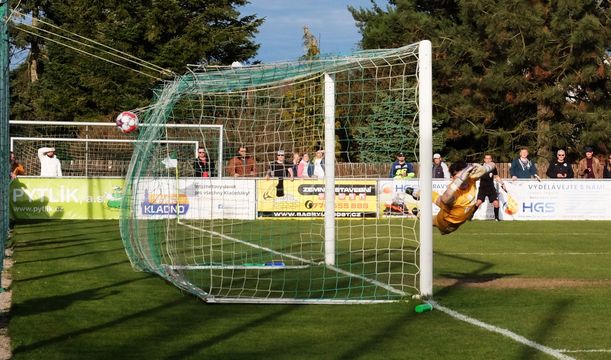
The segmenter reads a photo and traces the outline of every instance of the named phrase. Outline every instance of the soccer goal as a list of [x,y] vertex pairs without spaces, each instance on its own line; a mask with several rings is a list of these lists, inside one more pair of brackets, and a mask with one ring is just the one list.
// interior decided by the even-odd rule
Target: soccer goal
[[[403,180],[389,179],[389,166],[399,150],[412,154],[409,160],[428,170],[431,166],[431,47],[428,41],[399,48],[361,51],[348,56],[249,66],[197,68],[157,89],[155,103],[139,114],[142,124],[127,176],[121,218],[121,233],[127,253],[135,269],[156,273],[177,286],[210,302],[277,303],[368,303],[398,301],[432,294],[431,171],[421,171],[419,179]],[[196,138],[222,144],[218,177],[184,176],[181,169],[192,160],[161,146],[161,141],[189,141]],[[387,212],[388,198],[403,196],[406,185],[422,188],[420,211]],[[220,140],[202,133],[212,125],[223,126]],[[170,136],[165,127],[178,124],[196,126]],[[230,169],[235,166],[244,167],[238,175]]]
[[[63,176],[80,177],[125,176],[134,150],[140,140],[132,138],[121,133],[112,122],[79,122],[57,121],[11,120],[9,146],[25,169],[27,176],[37,176],[40,172],[40,164],[37,153],[38,148],[53,147],[62,164]],[[222,152],[222,126],[218,125],[205,126],[184,124],[169,124],[164,126],[167,136],[163,139],[153,140],[169,154],[181,154],[176,156],[186,159],[196,159],[198,148],[205,148],[211,156],[216,156],[215,160],[222,164],[220,156]],[[190,163],[189,166],[181,166],[182,171],[181,176],[191,176],[195,172]],[[190,134],[187,140],[181,138],[186,133]]]

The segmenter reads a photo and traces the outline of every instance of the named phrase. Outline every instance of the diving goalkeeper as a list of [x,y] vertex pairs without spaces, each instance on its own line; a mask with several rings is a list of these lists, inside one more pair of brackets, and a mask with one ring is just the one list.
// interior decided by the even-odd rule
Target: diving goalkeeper
[[[484,175],[495,168],[495,164],[491,162],[482,165],[478,164],[467,165],[464,161],[458,161],[451,164],[450,171],[452,181],[448,186],[445,192],[440,196],[437,192],[433,192],[432,202],[441,209],[433,219],[433,225],[437,227],[443,236],[455,231],[466,221],[472,217],[473,213],[477,210],[476,203],[476,181]],[[406,188],[406,193],[416,197],[413,188]]]

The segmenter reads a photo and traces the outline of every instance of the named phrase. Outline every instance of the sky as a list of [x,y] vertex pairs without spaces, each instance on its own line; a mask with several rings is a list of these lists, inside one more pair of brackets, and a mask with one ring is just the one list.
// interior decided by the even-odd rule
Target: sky
[[[319,47],[322,54],[348,54],[354,50],[358,50],[358,43],[361,37],[351,13],[347,10],[348,5],[358,8],[372,8],[371,0],[249,0],[252,2],[244,7],[240,8],[242,15],[256,14],[259,18],[264,17],[266,21],[259,27],[260,31],[254,40],[261,45],[257,55],[253,60],[259,60],[265,63],[296,59],[304,55],[305,51],[303,47],[303,27],[307,26],[319,42]],[[385,0],[375,0],[381,6],[385,6]]]

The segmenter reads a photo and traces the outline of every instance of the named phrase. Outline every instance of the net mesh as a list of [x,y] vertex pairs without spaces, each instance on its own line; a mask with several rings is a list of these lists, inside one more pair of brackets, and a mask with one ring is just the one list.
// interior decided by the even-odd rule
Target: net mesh
[[[209,67],[197,69],[157,89],[155,103],[140,114],[141,123],[126,180],[121,222],[121,231],[126,251],[135,268],[156,273],[178,286],[209,301],[304,302],[396,301],[418,292],[418,250],[416,204],[400,190],[409,184],[403,179],[388,179],[389,167],[399,149],[409,152],[414,162],[417,151],[418,48],[416,44],[397,49],[358,52],[351,56],[243,67]],[[325,95],[325,75],[330,76],[334,85],[333,114],[324,114],[330,100]],[[206,158],[197,160],[194,154],[175,145],[174,141],[195,142]],[[335,204],[335,222],[324,222],[326,201],[331,196]],[[334,131],[325,133],[325,115],[334,117]],[[335,191],[325,191],[325,179],[334,173]],[[324,163],[333,155],[335,164],[332,172]],[[331,243],[333,262],[326,259]],[[331,148],[325,136],[334,139]]]

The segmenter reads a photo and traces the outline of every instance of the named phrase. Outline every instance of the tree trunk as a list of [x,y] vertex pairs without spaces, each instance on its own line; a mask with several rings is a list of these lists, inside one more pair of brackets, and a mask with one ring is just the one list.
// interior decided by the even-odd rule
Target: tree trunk
[[550,146],[551,140],[549,136],[550,125],[550,121],[549,119],[553,117],[554,113],[553,109],[546,105],[539,104],[537,107],[537,147],[536,151],[537,157],[537,164],[539,168],[549,165],[549,161],[552,153]]
[[[37,38],[33,38],[33,39],[30,45],[30,53],[28,59],[28,66],[30,78],[30,83],[34,83],[39,80],[38,67],[38,61],[40,57],[40,46]],[[32,13],[32,26],[36,28],[39,24],[38,17],[38,10],[35,8]]]

